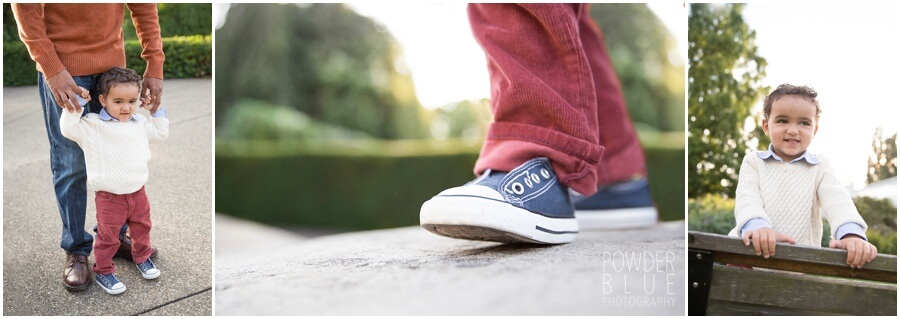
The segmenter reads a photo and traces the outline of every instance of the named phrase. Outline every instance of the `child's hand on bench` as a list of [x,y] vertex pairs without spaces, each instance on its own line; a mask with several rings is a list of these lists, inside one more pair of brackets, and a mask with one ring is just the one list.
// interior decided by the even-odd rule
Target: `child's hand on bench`
[[830,248],[843,249],[848,251],[847,262],[852,268],[861,268],[865,263],[870,262],[877,257],[877,248],[873,245],[857,235],[850,234],[845,236],[840,240],[831,240],[829,246]]
[[771,228],[764,227],[761,228],[745,232],[743,237],[743,241],[746,246],[750,245],[752,240],[753,247],[757,255],[763,255],[766,259],[775,254],[776,244],[778,242],[786,242],[792,244],[796,244],[796,240],[787,235],[778,232]]

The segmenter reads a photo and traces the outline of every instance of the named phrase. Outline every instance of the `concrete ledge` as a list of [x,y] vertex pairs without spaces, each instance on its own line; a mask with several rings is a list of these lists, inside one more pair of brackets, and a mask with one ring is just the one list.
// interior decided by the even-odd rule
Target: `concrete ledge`
[[[268,249],[217,256],[215,286],[217,315],[560,315],[685,315],[685,223],[678,221],[663,223],[648,229],[623,231],[582,232],[575,243],[552,246],[513,245],[459,240],[436,236],[416,226],[403,228],[341,234],[270,245]],[[221,252],[227,247],[216,247]]]

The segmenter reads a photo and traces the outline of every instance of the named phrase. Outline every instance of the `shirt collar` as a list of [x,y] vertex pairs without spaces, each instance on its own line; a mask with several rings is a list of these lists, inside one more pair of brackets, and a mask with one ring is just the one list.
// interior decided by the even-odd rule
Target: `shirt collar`
[[[808,163],[814,165],[821,163],[821,159],[816,156],[812,154],[806,149],[800,156],[789,162],[789,163],[793,163],[801,161],[799,160],[804,160]],[[781,162],[785,162],[782,158],[775,154],[774,149],[772,144],[770,144],[768,150],[764,151],[758,151],[757,154],[760,158],[764,160],[770,158],[772,158]]]
[[[109,115],[105,108],[102,108],[99,114],[100,119],[106,121],[116,121],[118,122],[119,120]],[[134,116],[133,116],[128,120],[134,120]]]

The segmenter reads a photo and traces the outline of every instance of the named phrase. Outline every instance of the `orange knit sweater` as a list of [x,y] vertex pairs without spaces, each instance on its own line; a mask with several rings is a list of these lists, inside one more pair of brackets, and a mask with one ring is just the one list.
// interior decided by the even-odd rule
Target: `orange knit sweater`
[[[37,70],[42,72],[48,78],[66,69],[73,76],[81,76],[102,73],[115,66],[125,67],[125,56],[122,26],[125,4],[13,4],[12,7],[18,27],[20,37],[25,44],[31,57],[37,63]],[[161,40],[156,4],[128,4],[139,40],[143,49],[141,56],[148,62],[144,76],[162,79],[164,58]]]

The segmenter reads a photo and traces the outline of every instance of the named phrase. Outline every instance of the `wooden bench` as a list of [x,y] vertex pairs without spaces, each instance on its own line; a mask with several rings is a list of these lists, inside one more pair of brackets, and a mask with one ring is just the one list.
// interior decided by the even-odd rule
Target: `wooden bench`
[[[768,259],[756,256],[752,247],[745,246],[741,239],[715,234],[690,231],[688,237],[688,315],[886,315],[897,316],[897,256],[880,254],[877,258],[860,269],[851,269],[846,263],[847,252],[843,250],[783,244],[777,244],[776,254]],[[762,269],[746,269],[725,264],[749,266]]]

